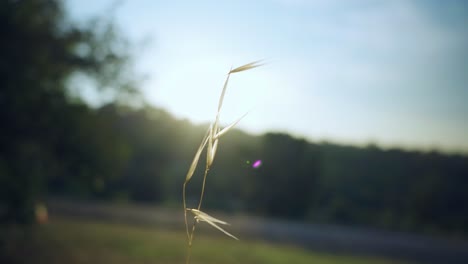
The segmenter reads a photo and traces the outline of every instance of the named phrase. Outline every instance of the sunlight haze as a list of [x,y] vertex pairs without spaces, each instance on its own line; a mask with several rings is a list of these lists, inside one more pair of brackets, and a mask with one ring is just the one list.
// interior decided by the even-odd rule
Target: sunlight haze
[[[380,146],[419,149],[437,149],[468,153],[468,147],[468,30],[468,3],[463,1],[312,1],[290,0],[236,1],[159,1],[142,0],[119,2],[113,16],[124,33],[135,43],[148,42],[137,57],[138,70],[149,76],[141,89],[149,103],[165,109],[179,118],[186,118],[196,123],[207,122],[213,120],[224,79],[231,66],[235,67],[263,58],[267,65],[232,76],[221,118],[222,123],[228,124],[250,110],[249,114],[237,127],[253,133],[279,131],[316,141],[328,141],[349,144],[362,144],[375,143]],[[115,1],[82,1],[74,0],[67,3],[68,11],[78,20],[107,12]]]

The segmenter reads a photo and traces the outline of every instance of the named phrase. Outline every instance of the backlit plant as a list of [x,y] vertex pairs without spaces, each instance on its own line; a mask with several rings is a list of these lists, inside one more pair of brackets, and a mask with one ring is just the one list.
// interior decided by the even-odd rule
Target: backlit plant
[[[256,61],[230,70],[225,81],[219,101],[215,120],[209,127],[197,151],[187,173],[183,186],[183,202],[185,222],[187,237],[187,252],[186,263],[190,262],[191,249],[196,226],[199,222],[205,222],[229,236],[237,240],[239,239],[223,229],[218,225],[228,225],[228,223],[215,218],[201,211],[202,204],[204,195],[207,176],[215,157],[219,141],[219,139],[237,124],[246,114],[228,126],[222,129],[219,124],[220,114],[229,79],[232,74],[248,70],[263,65]],[[200,196],[197,208],[187,208],[186,195],[186,188],[188,183],[191,179],[198,165],[201,154],[206,147],[206,162]],[[189,228],[187,212],[193,214],[194,220],[191,229]]]

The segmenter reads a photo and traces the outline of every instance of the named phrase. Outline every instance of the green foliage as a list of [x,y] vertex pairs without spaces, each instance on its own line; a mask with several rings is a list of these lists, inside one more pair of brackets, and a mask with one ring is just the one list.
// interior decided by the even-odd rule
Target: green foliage
[[90,108],[73,98],[68,85],[71,77],[77,73],[96,81],[97,86],[112,89],[116,94],[126,94],[134,92],[131,79],[116,77],[123,73],[128,64],[128,54],[116,47],[117,33],[111,23],[98,20],[88,26],[78,26],[67,20],[61,2],[57,0],[34,0],[16,1],[8,0],[0,2],[0,30],[2,37],[0,44],[0,126],[0,162],[1,166],[0,185],[0,219],[8,221],[25,222],[32,222],[34,204],[42,199],[48,185],[53,189],[66,189],[73,192],[88,195],[102,188],[101,182],[114,174],[125,154],[114,150],[122,147],[113,135],[105,135],[109,129]]
[[468,230],[460,223],[468,220],[467,209],[468,195],[463,191],[461,186],[466,186],[468,178],[462,175],[468,175],[468,158],[463,156],[432,153],[409,152],[400,150],[382,150],[372,146],[364,148],[346,147],[326,144],[321,146],[322,164],[316,207],[312,210],[313,220],[328,221],[346,224],[369,225],[397,230],[428,232],[439,232],[443,231],[465,236]]
[[317,161],[318,157],[313,151],[313,147],[303,140],[296,140],[285,134],[266,134],[260,138],[261,144],[258,157],[261,157],[263,164],[259,169],[252,172],[252,183],[255,187],[249,198],[249,204],[261,213],[267,215],[300,219],[304,219],[308,207],[315,189],[315,183],[317,176],[318,165]]

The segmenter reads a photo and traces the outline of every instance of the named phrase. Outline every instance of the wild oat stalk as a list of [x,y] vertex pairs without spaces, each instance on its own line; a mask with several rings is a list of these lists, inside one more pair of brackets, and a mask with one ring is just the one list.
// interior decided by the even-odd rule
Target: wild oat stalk
[[[191,249],[197,222],[205,222],[229,236],[237,240],[237,238],[220,227],[218,224],[227,225],[229,224],[217,219],[201,211],[202,203],[205,191],[206,180],[207,176],[215,157],[218,145],[219,139],[222,136],[237,124],[246,114],[245,114],[233,123],[221,130],[219,123],[220,114],[229,79],[231,74],[249,70],[261,66],[260,61],[256,61],[230,70],[227,75],[220,97],[215,120],[209,127],[197,151],[186,176],[183,186],[183,201],[185,224],[188,241],[186,263],[190,262]],[[187,208],[186,201],[186,187],[193,175],[198,164],[200,156],[206,146],[207,156],[206,163],[198,206],[196,209]],[[194,220],[191,231],[189,230],[189,226],[187,218],[187,212],[191,212],[194,216]]]

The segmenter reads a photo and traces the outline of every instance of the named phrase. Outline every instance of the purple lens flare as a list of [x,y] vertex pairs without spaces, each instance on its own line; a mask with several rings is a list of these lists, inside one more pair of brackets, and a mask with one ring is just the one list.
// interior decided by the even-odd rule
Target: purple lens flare
[[252,168],[258,168],[262,165],[262,161],[261,160],[257,160],[252,164]]

